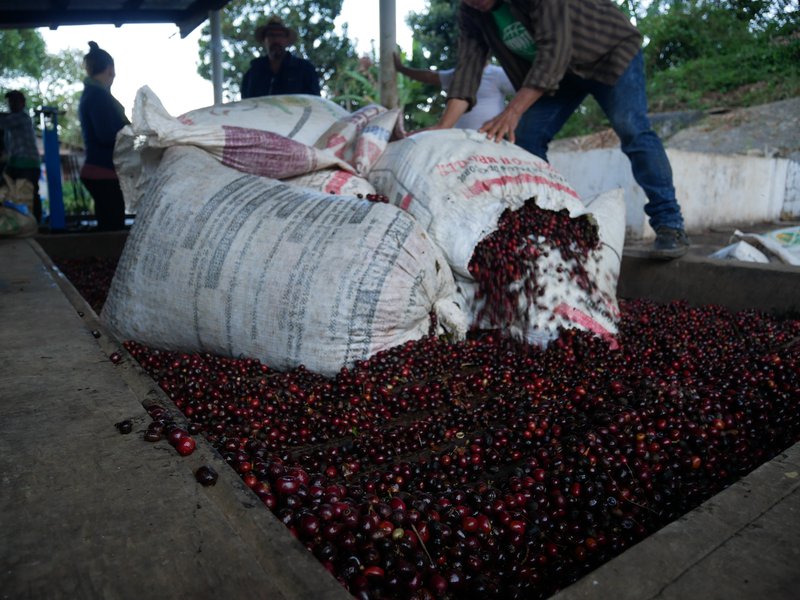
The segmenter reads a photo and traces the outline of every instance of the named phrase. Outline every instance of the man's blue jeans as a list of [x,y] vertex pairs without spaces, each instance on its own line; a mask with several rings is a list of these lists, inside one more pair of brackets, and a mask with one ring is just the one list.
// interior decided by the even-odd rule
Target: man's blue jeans
[[640,50],[614,87],[568,73],[560,83],[558,91],[553,96],[544,96],[524,113],[516,130],[516,143],[530,152],[546,160],[549,143],[589,93],[596,99],[621,141],[621,149],[630,159],[634,179],[643,189],[649,201],[644,208],[654,229],[660,227],[683,228],[683,219],[676,199],[670,163],[659,137],[652,129],[648,118],[643,56]]

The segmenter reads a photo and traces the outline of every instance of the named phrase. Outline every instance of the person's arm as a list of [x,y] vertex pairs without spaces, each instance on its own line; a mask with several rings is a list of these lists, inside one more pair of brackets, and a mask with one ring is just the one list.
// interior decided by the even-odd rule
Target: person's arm
[[545,94],[558,88],[558,84],[568,69],[572,39],[567,3],[560,0],[543,0],[530,15],[530,20],[534,25],[532,35],[536,44],[536,57],[520,88],[498,116],[486,122],[479,130],[495,141],[499,141],[506,137],[511,143],[515,142],[515,131],[523,113]]
[[446,103],[445,109],[442,114],[438,122],[432,129],[447,129],[452,128],[461,116],[467,112],[469,108],[469,104],[466,100],[458,98],[449,98]]
[[402,62],[396,51],[393,55],[394,60],[394,64],[396,71],[414,80],[430,85],[440,86],[441,84],[438,73],[434,71],[425,69],[419,69],[405,66]]
[[515,143],[515,131],[523,113],[529,108],[544,94],[543,90],[534,88],[522,87],[509,102],[506,107],[499,115],[487,121],[478,131],[486,133],[489,138],[497,142],[507,137],[510,142]]
[[568,4],[562,0],[542,0],[535,9],[528,15],[532,25],[531,33],[536,45],[536,55],[531,66],[522,83],[522,87],[534,88],[542,90],[546,93],[553,92],[558,89],[559,83],[563,78],[569,66],[572,53],[573,37]]
[[[472,108],[476,101],[476,94],[481,82],[484,66],[487,60],[489,50],[480,27],[479,19],[483,18],[483,14],[471,14],[471,9],[462,4],[459,10],[459,23],[460,33],[459,37],[457,65],[452,78],[448,86],[448,104],[436,128],[443,128],[452,127],[460,116]],[[458,99],[462,102],[452,102]]]

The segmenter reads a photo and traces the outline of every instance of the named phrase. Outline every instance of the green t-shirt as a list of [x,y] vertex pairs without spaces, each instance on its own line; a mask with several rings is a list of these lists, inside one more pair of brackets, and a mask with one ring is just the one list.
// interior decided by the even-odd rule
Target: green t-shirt
[[510,8],[506,3],[501,3],[499,7],[490,12],[498,30],[499,34],[502,41],[505,46],[514,53],[528,61],[533,62],[536,55],[536,46],[535,42],[530,34],[523,24],[516,19],[511,13]]

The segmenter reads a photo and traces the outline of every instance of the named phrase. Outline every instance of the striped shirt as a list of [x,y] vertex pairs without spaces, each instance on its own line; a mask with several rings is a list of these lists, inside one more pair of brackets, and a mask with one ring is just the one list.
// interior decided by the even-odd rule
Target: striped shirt
[[508,4],[512,14],[530,33],[536,45],[536,55],[532,63],[520,57],[503,44],[491,14],[478,11],[461,2],[459,16],[460,35],[457,68],[447,97],[467,100],[471,109],[474,104],[483,66],[489,53],[493,52],[517,90],[522,87],[536,88],[548,93],[556,92],[561,80],[567,72],[608,85],[614,85],[641,47],[642,36],[612,0],[500,0]]

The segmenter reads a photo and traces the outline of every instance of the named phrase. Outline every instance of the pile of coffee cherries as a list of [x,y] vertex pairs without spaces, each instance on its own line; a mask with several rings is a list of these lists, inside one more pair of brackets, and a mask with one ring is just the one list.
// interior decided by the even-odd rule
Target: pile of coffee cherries
[[99,314],[107,296],[118,262],[118,258],[108,258],[91,257],[79,259],[60,259],[56,261],[56,266],[70,281],[86,300],[93,309]]
[[[186,434],[207,439],[253,492],[353,595],[359,598],[545,598],[693,508],[800,439],[800,320],[782,320],[754,311],[732,313],[721,307],[622,301],[617,350],[588,333],[569,329],[543,351],[491,333],[473,332],[471,339],[457,344],[432,336],[388,350],[326,379],[301,367],[280,373],[254,359],[168,352],[126,341],[125,346],[187,418]],[[96,277],[97,263],[90,263],[72,281],[90,298],[108,277]],[[202,472],[196,477],[206,485],[216,478]],[[165,416],[150,412],[156,426]]]
[[597,289],[585,266],[590,253],[599,249],[600,243],[597,227],[586,214],[572,219],[566,210],[556,211],[546,210],[537,206],[532,198],[517,210],[506,209],[502,214],[494,231],[477,245],[468,267],[471,275],[478,282],[479,298],[486,300],[476,320],[501,328],[520,320],[525,323],[528,305],[533,305],[546,293],[545,284],[546,279],[540,271],[550,252],[559,252],[560,281],[568,280],[591,294]]
[[567,330],[544,351],[488,333],[457,344],[432,336],[388,350],[326,379],[301,367],[280,373],[254,359],[165,352],[128,341],[125,346],[186,416],[190,433],[205,437],[257,496],[354,596],[363,598],[541,598],[549,596],[694,507],[800,439],[800,321],[780,320],[755,312],[732,313],[717,306],[662,305],[623,301],[618,350],[585,332]]

